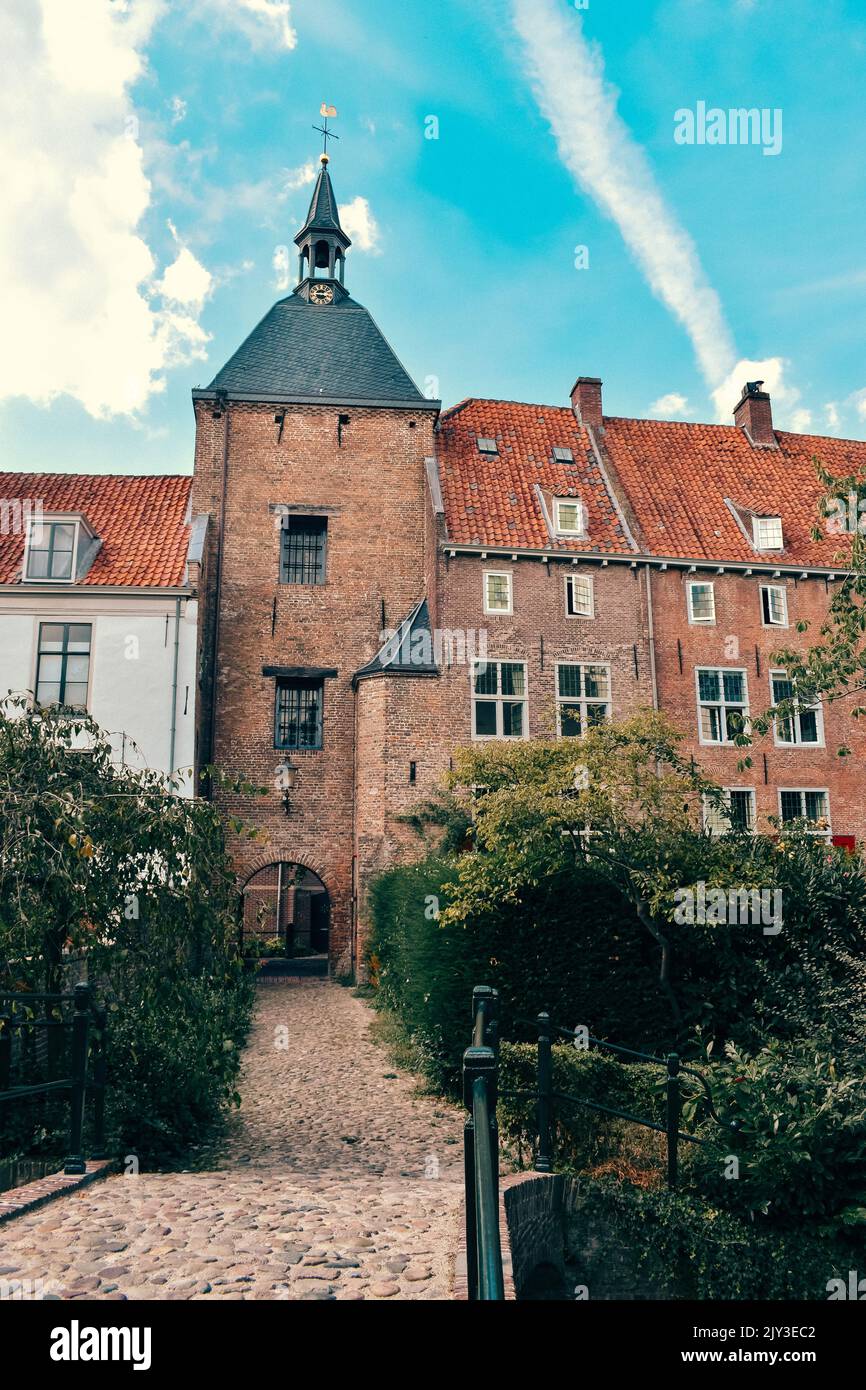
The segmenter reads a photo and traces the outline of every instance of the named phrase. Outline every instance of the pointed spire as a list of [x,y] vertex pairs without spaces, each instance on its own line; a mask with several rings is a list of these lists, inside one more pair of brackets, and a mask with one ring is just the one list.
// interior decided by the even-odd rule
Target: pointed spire
[[339,212],[328,169],[328,157],[324,154],[321,158],[321,169],[317,179],[306,221],[295,239],[297,243],[310,230],[339,232],[344,236],[339,218]]

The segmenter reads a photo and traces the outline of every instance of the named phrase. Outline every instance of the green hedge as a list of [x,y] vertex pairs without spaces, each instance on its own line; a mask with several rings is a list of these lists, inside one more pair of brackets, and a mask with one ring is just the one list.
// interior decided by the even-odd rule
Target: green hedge
[[[563,1095],[573,1095],[625,1111],[656,1123],[664,1123],[662,1099],[658,1084],[661,1069],[641,1064],[624,1064],[598,1051],[579,1051],[567,1045],[555,1045],[552,1050],[553,1090]],[[580,1170],[622,1151],[624,1130],[632,1146],[651,1148],[640,1141],[651,1132],[586,1107],[556,1101],[553,1111],[553,1140],[555,1167]],[[497,1113],[502,1137],[513,1145],[521,1167],[530,1165],[536,1144],[536,1108],[533,1098],[501,1097]],[[502,1043],[500,1053],[500,1091],[536,1089],[537,1048],[532,1045]]]
[[826,1300],[828,1280],[838,1277],[845,1279],[863,1255],[853,1240],[843,1234],[830,1237],[815,1226],[782,1231],[759,1219],[748,1221],[689,1193],[642,1189],[605,1179],[580,1178],[572,1188],[575,1211],[569,1222],[569,1257],[578,1279],[588,1273],[589,1293],[593,1296],[592,1255],[584,1258],[579,1248],[587,1234],[602,1243],[599,1285],[610,1279],[611,1247],[618,1245],[631,1265],[637,1288],[650,1297],[687,1299]]

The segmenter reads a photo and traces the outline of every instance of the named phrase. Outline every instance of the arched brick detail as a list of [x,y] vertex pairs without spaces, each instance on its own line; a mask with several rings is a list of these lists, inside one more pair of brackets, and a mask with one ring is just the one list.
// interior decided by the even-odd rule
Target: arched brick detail
[[271,854],[258,855],[238,869],[235,875],[237,890],[240,893],[252,877],[261,870],[281,862],[296,865],[315,874],[330,893],[327,875],[321,861],[308,856],[303,859],[295,858],[272,850]]

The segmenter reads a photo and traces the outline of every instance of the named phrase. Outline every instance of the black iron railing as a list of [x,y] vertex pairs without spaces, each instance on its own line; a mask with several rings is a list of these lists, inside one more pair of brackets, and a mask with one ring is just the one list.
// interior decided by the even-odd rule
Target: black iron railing
[[[668,1187],[673,1188],[678,1183],[680,1141],[705,1146],[709,1141],[680,1129],[684,1095],[682,1081],[683,1076],[694,1077],[701,1084],[709,1115],[717,1124],[731,1132],[737,1129],[736,1121],[726,1123],[719,1118],[713,1105],[711,1092],[705,1077],[695,1069],[682,1063],[678,1054],[673,1052],[661,1057],[588,1036],[584,1039],[579,1030],[566,1028],[552,1023],[549,1014],[542,1012],[533,1020],[517,1018],[516,1023],[535,1029],[537,1033],[537,1078],[535,1090],[500,1091],[501,1096],[536,1100],[537,1136],[535,1171],[550,1172],[552,1167],[553,1102],[577,1105],[627,1121],[666,1135]],[[553,1085],[552,1044],[554,1035],[584,1042],[617,1055],[665,1068],[665,1124],[660,1123],[596,1101],[555,1091]]]
[[[0,1138],[11,1107],[34,1098],[59,1094],[69,1096],[68,1146],[64,1172],[68,1174],[84,1174],[87,1170],[84,1148],[85,1113],[88,1096],[92,1096],[92,1135],[91,1158],[105,1158],[105,1104],[107,1063],[106,1044],[106,1011],[94,1007],[89,986],[79,983],[70,994],[28,992],[0,993]],[[28,1035],[39,1029],[62,1035],[62,1046],[48,1048],[47,1052],[61,1058],[64,1075],[46,1080],[12,1084],[15,1034]],[[35,1017],[33,1011],[36,1006],[43,1006],[45,1016]]]
[[505,1299],[499,1223],[499,1146],[496,1113],[497,1100],[498,1036],[496,1013],[497,992],[486,986],[478,986],[473,993],[473,1021],[472,1044],[463,1055],[463,1095],[468,1114],[464,1131],[464,1152],[467,1273],[470,1300],[499,1301]]

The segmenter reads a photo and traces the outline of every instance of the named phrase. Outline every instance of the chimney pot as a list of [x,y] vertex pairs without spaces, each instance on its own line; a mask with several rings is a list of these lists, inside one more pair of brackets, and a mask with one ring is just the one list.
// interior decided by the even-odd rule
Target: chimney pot
[[754,445],[767,447],[778,447],[773,425],[771,401],[770,394],[762,390],[763,381],[751,381],[744,385],[741,398],[734,411],[735,426],[745,430]]
[[577,379],[571,393],[571,403],[575,416],[580,422],[597,430],[603,429],[602,387],[602,379],[582,376]]

